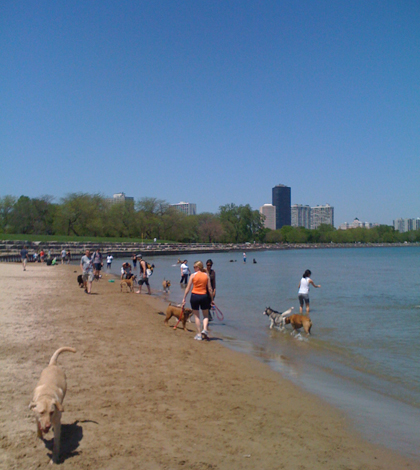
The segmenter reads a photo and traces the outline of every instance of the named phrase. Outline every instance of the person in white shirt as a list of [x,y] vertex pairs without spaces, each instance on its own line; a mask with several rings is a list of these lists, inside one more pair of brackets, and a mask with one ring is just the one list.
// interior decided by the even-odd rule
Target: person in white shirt
[[303,304],[305,301],[306,309],[306,314],[310,315],[309,314],[310,309],[309,294],[309,286],[311,285],[318,289],[322,285],[316,285],[310,278],[311,272],[310,270],[306,270],[303,275],[301,280],[299,283],[299,287],[298,296],[300,307],[300,314],[304,313],[303,312]]
[[107,257],[107,269],[111,269],[111,265],[113,260],[113,258],[112,254],[109,254]]
[[185,287],[186,286],[188,282],[188,278],[190,273],[190,270],[187,264],[187,260],[184,260],[180,267],[181,273],[181,278],[180,282],[181,286],[184,282]]

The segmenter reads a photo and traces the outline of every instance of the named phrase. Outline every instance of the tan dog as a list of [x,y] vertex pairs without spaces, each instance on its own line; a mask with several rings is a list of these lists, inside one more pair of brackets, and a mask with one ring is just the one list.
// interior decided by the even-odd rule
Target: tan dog
[[291,324],[295,332],[296,332],[301,328],[303,327],[306,334],[310,336],[310,331],[312,327],[312,322],[310,318],[310,317],[303,315],[298,314],[294,314],[284,318],[284,324]]
[[61,414],[64,410],[62,405],[66,392],[67,385],[65,373],[57,364],[57,359],[61,352],[67,351],[75,353],[75,349],[68,347],[62,347],[55,352],[52,357],[47,368],[42,371],[40,379],[34,391],[33,399],[29,406],[29,408],[34,410],[36,418],[37,428],[37,436],[42,439],[43,435],[49,432],[52,426],[54,430],[54,437],[53,454],[51,463],[58,463],[60,444],[61,420]]
[[[182,312],[182,308],[171,304],[169,304],[166,311],[166,317],[164,321],[164,323],[168,326],[169,326],[168,322],[170,318],[175,317],[179,320]],[[188,308],[184,308],[184,313],[183,313],[181,321],[183,326],[183,329],[186,330],[186,322],[191,315],[192,314],[192,310]]]
[[123,290],[123,286],[126,290],[126,292],[133,292],[134,290],[134,282],[133,278],[129,278],[131,279],[125,279],[121,280],[120,285],[120,289],[122,293]]
[[171,283],[169,280],[164,280],[162,283],[162,287],[164,292],[167,293],[168,293],[170,289]]

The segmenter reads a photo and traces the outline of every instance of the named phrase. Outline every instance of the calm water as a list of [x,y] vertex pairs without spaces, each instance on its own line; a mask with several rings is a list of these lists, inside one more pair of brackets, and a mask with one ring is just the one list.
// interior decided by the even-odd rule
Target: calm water
[[[254,355],[302,387],[321,396],[348,413],[358,429],[363,431],[368,439],[388,446],[406,454],[420,458],[420,289],[419,273],[420,248],[407,247],[403,248],[370,248],[278,251],[248,254],[247,264],[242,263],[242,253],[229,253],[205,255],[187,255],[190,267],[196,259],[212,258],[217,276],[217,292],[216,303],[226,316],[223,323],[216,321],[211,324],[212,334],[229,346]],[[290,336],[290,329],[284,332],[269,330],[269,319],[261,314],[267,305],[281,312],[293,306],[298,314],[297,286],[305,269],[311,269],[314,283],[323,285],[321,289],[310,289],[312,327],[311,338]],[[175,264],[178,256],[147,257],[156,266],[151,281],[152,290],[158,291],[164,278],[171,280],[172,288],[167,299],[176,302],[181,302],[183,292],[179,285],[179,265]],[[113,262],[113,272],[118,273],[123,259]],[[257,264],[251,262],[255,256]]]

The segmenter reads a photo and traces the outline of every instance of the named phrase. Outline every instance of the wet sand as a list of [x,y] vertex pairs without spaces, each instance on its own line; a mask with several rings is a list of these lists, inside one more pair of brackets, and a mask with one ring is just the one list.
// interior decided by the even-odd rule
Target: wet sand
[[[215,338],[208,342],[194,342],[193,324],[187,324],[190,332],[164,327],[162,313],[167,307],[162,300],[153,296],[120,293],[119,281],[110,284],[108,275],[93,284],[93,295],[86,295],[76,282],[78,267],[65,265],[51,266],[29,264],[26,273],[19,264],[2,263],[0,268],[1,327],[0,358],[0,469],[27,469],[47,467],[51,453],[52,432],[42,441],[37,439],[33,415],[28,409],[33,389],[55,350],[64,345],[77,348],[77,354],[63,353],[58,360],[67,373],[68,388],[62,420],[61,469],[238,469],[344,469],[348,470],[417,469],[420,464],[381,447],[372,445],[349,428],[344,415],[323,401],[301,390],[255,359],[223,347],[221,339]],[[158,280],[153,278],[152,288],[159,289]]]

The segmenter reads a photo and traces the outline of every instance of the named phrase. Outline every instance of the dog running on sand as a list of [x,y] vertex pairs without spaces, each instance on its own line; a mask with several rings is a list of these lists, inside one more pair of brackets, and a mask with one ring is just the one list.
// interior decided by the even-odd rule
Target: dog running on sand
[[30,403],[29,408],[33,410],[35,414],[37,427],[37,435],[41,440],[44,434],[48,433],[51,427],[54,429],[54,441],[52,459],[51,463],[57,463],[59,458],[61,423],[61,414],[64,410],[63,403],[67,388],[65,372],[57,364],[57,358],[62,352],[67,351],[75,353],[76,349],[69,347],[62,347],[56,351],[51,358],[48,366],[42,371],[40,379],[34,391],[32,402]]

